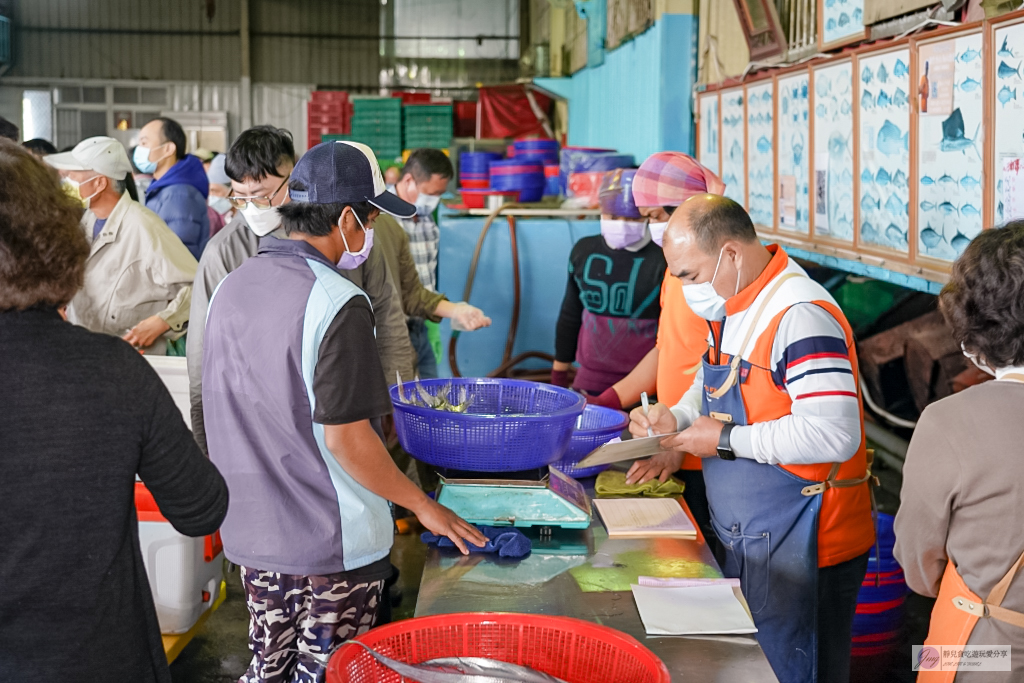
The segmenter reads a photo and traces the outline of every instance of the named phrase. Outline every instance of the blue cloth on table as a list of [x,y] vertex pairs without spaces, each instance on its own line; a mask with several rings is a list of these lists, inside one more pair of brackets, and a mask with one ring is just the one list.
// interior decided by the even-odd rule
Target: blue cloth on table
[[[523,558],[531,552],[532,545],[529,539],[520,531],[513,527],[497,527],[477,525],[477,529],[489,540],[482,548],[467,542],[466,544],[470,552],[495,553],[500,557],[515,558]],[[447,536],[439,536],[428,531],[421,534],[421,541],[430,544],[435,544],[440,548],[452,548],[456,546]]]

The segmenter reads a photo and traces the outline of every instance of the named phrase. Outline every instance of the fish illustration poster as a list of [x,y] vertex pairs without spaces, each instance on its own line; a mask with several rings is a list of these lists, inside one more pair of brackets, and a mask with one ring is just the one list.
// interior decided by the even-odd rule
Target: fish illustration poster
[[864,0],[820,0],[818,10],[821,17],[821,37],[820,44],[824,47],[832,46],[863,37],[865,28],[863,22]]
[[774,173],[773,134],[774,129],[773,122],[774,111],[773,102],[774,85],[770,80],[764,84],[747,86],[747,121],[748,189],[749,203],[748,208],[752,221],[757,225],[773,227],[773,211],[775,191]]
[[719,163],[719,128],[718,93],[701,96],[698,101],[700,114],[699,131],[700,142],[698,152],[698,161],[704,166],[716,174],[720,174]]
[[858,63],[860,89],[859,150],[860,155],[859,214],[860,243],[906,253],[909,249],[909,143],[910,105],[909,50],[902,49],[876,56],[862,58]]
[[739,88],[721,92],[721,125],[722,165],[720,177],[726,185],[724,195],[742,205],[746,205],[745,188],[746,175],[745,164],[745,141],[744,128],[745,118],[744,99],[744,88]]
[[814,71],[814,164],[812,176],[814,180],[814,219],[815,233],[851,243],[854,237],[853,160],[852,63],[848,61]]
[[778,203],[779,227],[809,235],[809,148],[809,74],[804,72],[778,80],[778,132],[779,136],[778,175],[779,190],[777,199]]
[[[1012,215],[1004,211],[1004,194],[1007,189],[1003,186],[1011,178],[1004,178],[1004,170],[1008,160],[1024,157],[1024,67],[1024,24],[1019,23],[1009,26],[997,28],[994,33],[993,47],[990,65],[995,74],[994,83],[995,100],[993,104],[994,118],[994,146],[996,153],[993,161],[992,176],[996,183],[994,203],[994,223],[998,225],[1009,219]],[[965,117],[968,137],[973,133],[971,121]]]
[[918,119],[918,145],[917,250],[921,256],[948,261],[955,259],[967,244],[982,229],[983,173],[983,61],[981,57],[983,38],[980,32],[921,47],[918,63],[918,79],[921,84],[932,81],[931,54],[953,53],[953,84],[950,108],[938,111],[933,108],[930,87],[926,104],[927,112],[922,111]]

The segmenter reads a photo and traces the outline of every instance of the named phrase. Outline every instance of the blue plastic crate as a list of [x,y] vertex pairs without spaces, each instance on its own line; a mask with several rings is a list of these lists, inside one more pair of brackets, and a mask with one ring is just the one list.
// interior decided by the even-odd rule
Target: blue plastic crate
[[[545,384],[520,380],[482,378],[423,379],[418,383],[433,396],[449,391],[451,396],[457,396],[463,387],[471,400],[467,413],[453,413],[402,402],[397,384],[390,388],[396,431],[403,448],[416,458],[430,465],[466,471],[489,472],[519,471],[541,467],[558,461],[566,452],[578,418],[584,410],[585,398],[571,391]],[[408,382],[400,386],[408,400],[416,394],[416,383]]]

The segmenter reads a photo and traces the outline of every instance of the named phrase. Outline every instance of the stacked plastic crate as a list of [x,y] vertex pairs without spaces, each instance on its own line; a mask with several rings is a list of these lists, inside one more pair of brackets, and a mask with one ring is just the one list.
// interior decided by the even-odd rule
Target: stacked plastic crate
[[453,105],[431,105],[407,105],[403,107],[404,131],[404,150],[414,150],[420,148],[432,148],[445,149],[450,146],[453,133]]
[[362,97],[352,98],[353,108],[351,131],[351,139],[365,144],[371,148],[379,160],[383,159],[394,160],[402,155],[402,101],[398,98]]
[[345,135],[349,133],[351,124],[350,111],[350,105],[348,93],[343,91],[312,91],[310,100],[307,105],[308,129],[308,149],[320,143],[324,135]]

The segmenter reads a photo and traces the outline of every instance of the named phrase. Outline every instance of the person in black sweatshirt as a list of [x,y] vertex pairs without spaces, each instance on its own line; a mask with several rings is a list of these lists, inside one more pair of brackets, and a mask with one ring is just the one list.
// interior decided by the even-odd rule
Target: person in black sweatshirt
[[145,359],[123,340],[66,323],[61,312],[82,284],[89,246],[79,224],[82,206],[63,192],[56,174],[21,146],[0,139],[0,472],[0,668],[0,681],[82,683],[171,683],[140,547],[134,500],[136,474],[147,485],[163,514],[180,533],[199,537],[216,531],[227,512],[228,492],[222,476],[200,452],[165,386]]
[[556,329],[556,350],[552,373],[552,384],[570,386],[569,370],[575,360],[579,364],[571,387],[591,396],[597,396],[627,375],[655,345],[660,311],[660,289],[667,265],[661,247],[653,242],[645,220],[632,199],[632,180],[636,170],[620,169],[606,173],[600,189],[601,219],[601,235],[582,238],[574,246],[570,254],[568,281]]

